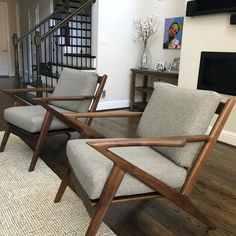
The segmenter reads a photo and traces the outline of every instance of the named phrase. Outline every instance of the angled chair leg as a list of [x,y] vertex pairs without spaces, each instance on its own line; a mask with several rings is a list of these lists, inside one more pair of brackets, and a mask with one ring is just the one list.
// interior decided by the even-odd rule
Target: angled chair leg
[[35,166],[40,154],[40,152],[45,141],[48,131],[49,128],[51,124],[53,116],[50,112],[47,112],[44,119],[40,133],[36,146],[31,162],[29,169],[30,172],[34,170]]
[[11,132],[10,133],[10,129],[9,124],[4,134],[1,144],[0,148],[0,152],[3,152],[7,143],[8,140]]
[[60,202],[63,195],[70,181],[70,176],[71,170],[69,166],[68,166],[64,175],[62,179],[62,181],[59,188],[55,198],[54,203],[56,203]]
[[99,228],[106,213],[109,208],[114,197],[117,191],[124,176],[125,172],[118,167],[119,166],[114,165],[105,185],[99,201],[98,204],[97,208],[91,220],[90,224],[88,228],[85,236],[95,236]]
[[216,229],[216,226],[207,218],[206,217],[190,200],[187,196],[184,201],[182,206],[179,207],[181,208],[193,216],[201,222],[208,226],[210,230],[211,229]]

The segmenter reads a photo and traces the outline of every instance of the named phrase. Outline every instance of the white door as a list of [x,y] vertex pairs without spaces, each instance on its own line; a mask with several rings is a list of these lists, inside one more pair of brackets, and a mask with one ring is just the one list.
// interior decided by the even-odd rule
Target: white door
[[0,2],[0,76],[5,75],[9,75],[9,60],[8,43],[8,39],[7,20],[7,7],[6,3],[4,3]]

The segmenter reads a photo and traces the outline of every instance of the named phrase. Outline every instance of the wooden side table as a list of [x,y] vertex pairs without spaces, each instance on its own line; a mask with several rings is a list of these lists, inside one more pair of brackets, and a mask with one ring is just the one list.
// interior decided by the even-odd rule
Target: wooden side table
[[[178,73],[164,71],[164,72],[159,71],[155,70],[145,69],[138,69],[132,68],[131,71],[132,71],[131,86],[130,106],[130,110],[134,111],[134,107],[135,108],[145,109],[147,102],[147,95],[148,93],[152,93],[153,89],[153,87],[148,87],[149,76],[157,77],[159,81],[163,81],[168,78],[169,79],[173,79],[177,84],[178,78]],[[136,86],[136,75],[143,75],[143,77],[142,86]],[[142,100],[138,102],[135,101],[135,97],[137,91],[138,92],[142,93]]]

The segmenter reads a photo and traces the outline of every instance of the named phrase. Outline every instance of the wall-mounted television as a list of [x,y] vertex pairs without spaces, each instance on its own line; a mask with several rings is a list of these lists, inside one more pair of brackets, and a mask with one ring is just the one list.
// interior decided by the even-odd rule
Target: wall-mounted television
[[199,89],[210,90],[218,92],[224,94],[232,95],[236,95],[236,53],[232,52],[202,52],[201,57],[199,71],[198,83],[197,88]]
[[235,12],[236,10],[236,0],[196,0],[192,1],[188,1],[187,3],[186,16],[193,16],[210,14],[228,12]]

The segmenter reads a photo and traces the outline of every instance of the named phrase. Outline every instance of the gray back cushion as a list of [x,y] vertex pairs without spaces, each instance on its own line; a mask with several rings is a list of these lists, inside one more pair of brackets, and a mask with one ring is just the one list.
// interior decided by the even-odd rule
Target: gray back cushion
[[[64,69],[61,74],[58,82],[52,95],[50,96],[89,96],[94,95],[97,84],[98,76],[95,72],[88,72],[76,70],[74,69],[64,68]],[[80,112],[84,112],[88,111],[91,101],[92,100],[87,100],[83,101],[61,101],[49,102],[52,104],[61,108],[66,109],[72,111]]]
[[[142,116],[138,126],[137,133],[138,137],[162,137],[171,136],[194,135],[206,134],[207,130],[216,110],[218,105],[219,105],[221,96],[216,93],[211,91],[193,90],[181,88],[173,85],[162,83],[158,83]],[[153,147],[158,151],[179,165],[185,167],[190,167],[202,144],[200,143],[191,143],[182,148]]]

